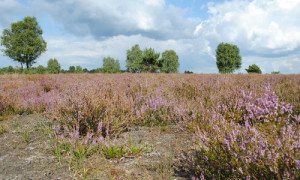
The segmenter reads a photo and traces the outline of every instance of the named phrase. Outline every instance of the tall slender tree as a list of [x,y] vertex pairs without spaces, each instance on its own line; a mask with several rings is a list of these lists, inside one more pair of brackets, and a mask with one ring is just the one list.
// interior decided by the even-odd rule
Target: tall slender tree
[[53,58],[55,59],[50,59],[47,64],[47,69],[49,73],[56,74],[60,73],[61,69],[61,67],[57,59]]
[[132,47],[130,50],[127,50],[127,54],[126,65],[128,71],[131,72],[140,72],[141,70],[141,65],[143,58],[143,52],[138,44],[137,44],[133,46]]

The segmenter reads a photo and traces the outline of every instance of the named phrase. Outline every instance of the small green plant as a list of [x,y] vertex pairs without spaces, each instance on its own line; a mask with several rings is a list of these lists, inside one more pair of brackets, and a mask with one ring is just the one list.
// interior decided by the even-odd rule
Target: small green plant
[[161,131],[164,132],[168,130],[168,126],[166,125],[161,125],[160,128]]
[[146,149],[143,145],[139,144],[136,145],[132,139],[129,139],[127,148],[129,152],[127,153],[131,155],[136,155],[146,151]]
[[81,162],[86,158],[89,156],[89,150],[87,145],[81,144],[77,144],[77,146],[76,147],[72,147],[71,151],[72,155],[73,158]]
[[14,120],[13,125],[15,128],[22,126],[21,125],[20,121],[15,121]]
[[125,146],[118,145],[114,145],[111,144],[107,145],[103,145],[102,147],[102,151],[104,155],[107,159],[120,158],[124,156],[127,152],[125,148],[123,147]]
[[49,136],[51,135],[52,137],[53,133],[53,127],[51,123],[48,123],[41,121],[38,123],[38,130],[42,131],[44,135],[49,135]]
[[60,163],[61,165],[62,155],[64,151],[64,149],[60,146],[62,145],[56,144],[54,146],[53,153],[56,157],[58,161],[59,165]]
[[29,143],[31,139],[31,132],[30,131],[22,130],[21,131],[21,135],[23,139],[26,143]]
[[2,125],[0,125],[0,135],[1,135],[7,132],[7,129]]

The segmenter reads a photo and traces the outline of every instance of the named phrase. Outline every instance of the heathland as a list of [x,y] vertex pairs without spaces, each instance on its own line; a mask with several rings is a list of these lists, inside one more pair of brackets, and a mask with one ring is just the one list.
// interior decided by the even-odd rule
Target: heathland
[[300,75],[268,75],[250,74],[246,75],[220,74],[129,74],[77,74],[27,75],[13,74],[0,76],[0,178],[9,179],[55,179],[59,178],[71,179],[191,179],[300,179]]

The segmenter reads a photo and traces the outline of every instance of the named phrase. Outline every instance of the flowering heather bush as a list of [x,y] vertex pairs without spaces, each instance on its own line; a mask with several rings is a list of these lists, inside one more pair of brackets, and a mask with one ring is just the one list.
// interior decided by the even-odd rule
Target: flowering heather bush
[[231,107],[224,104],[218,106],[222,111],[213,111],[209,120],[203,120],[199,126],[196,133],[200,142],[201,148],[196,154],[192,162],[196,168],[198,175],[202,177],[222,179],[229,178],[280,179],[296,179],[300,177],[300,128],[298,116],[293,116],[293,110],[291,105],[280,101],[273,91],[267,85],[265,96],[261,99],[255,94],[242,92],[242,97],[235,103],[229,103]]
[[291,117],[291,115],[293,112],[293,107],[289,104],[281,101],[275,93],[275,92],[271,90],[270,86],[265,86],[265,92],[264,97],[260,97],[256,94],[249,92],[242,91],[242,95],[241,95],[240,99],[236,99],[226,104],[221,104],[218,106],[227,120],[231,119],[235,121],[244,124],[246,120],[250,124],[261,122],[283,122]]

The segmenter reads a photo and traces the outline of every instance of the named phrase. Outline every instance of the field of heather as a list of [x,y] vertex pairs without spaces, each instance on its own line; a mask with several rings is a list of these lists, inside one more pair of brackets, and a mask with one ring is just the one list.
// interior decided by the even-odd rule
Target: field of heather
[[300,179],[300,75],[242,75],[152,74],[70,74],[48,75],[15,75],[0,75],[0,179],[58,179],[202,179]]

